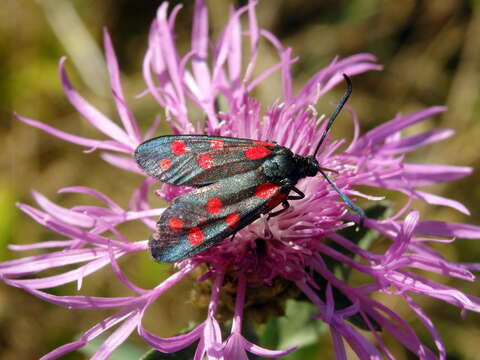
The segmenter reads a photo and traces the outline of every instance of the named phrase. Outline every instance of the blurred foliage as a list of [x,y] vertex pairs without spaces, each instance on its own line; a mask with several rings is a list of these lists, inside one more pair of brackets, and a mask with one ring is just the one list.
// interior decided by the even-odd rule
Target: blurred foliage
[[[312,317],[318,313],[315,306],[309,302],[289,300],[286,306],[285,317],[275,317],[271,318],[261,331],[260,343],[265,347],[276,349],[285,349],[297,346],[298,349],[286,356],[285,360],[296,360],[309,359],[321,354],[323,358],[333,358],[334,354],[333,349],[328,342],[328,328],[326,324]],[[320,343],[318,338],[323,338]]]
[[0,183],[0,261],[6,259],[7,246],[12,242],[13,238],[13,231],[17,225],[16,221],[18,214],[11,209],[14,207],[14,201],[11,190],[8,186]]
[[[94,0],[18,0],[2,2],[0,21],[0,142],[3,146],[0,158],[0,205],[1,255],[5,254],[5,242],[28,243],[52,238],[52,234],[15,210],[14,201],[31,202],[30,189],[35,189],[66,206],[91,201],[84,197],[56,194],[60,187],[78,185],[90,186],[106,193],[121,204],[127,205],[130,189],[138,183],[138,177],[107,165],[98,158],[98,153],[84,154],[79,148],[13,120],[12,112],[48,123],[69,132],[85,136],[98,136],[65,100],[58,78],[57,66],[60,56],[68,55],[67,68],[75,86],[86,98],[112,118],[117,118],[108,89],[101,51],[102,26],[109,28],[120,61],[123,86],[129,104],[144,127],[161,111],[149,97],[134,99],[144,88],[141,72],[141,63],[146,47],[148,29],[160,1]],[[449,112],[415,127],[411,132],[435,128],[451,128],[458,132],[456,136],[410,156],[412,162],[445,163],[479,168],[480,106],[480,2],[474,0],[412,1],[351,0],[275,1],[262,0],[258,7],[259,24],[274,33],[302,59],[295,66],[295,84],[298,89],[311,75],[337,55],[346,56],[360,52],[373,52],[385,67],[384,71],[354,77],[354,93],[349,104],[358,112],[364,131],[392,118],[397,112],[408,113],[431,105],[446,104]],[[72,339],[106,316],[107,312],[68,311],[42,302],[20,290],[0,285],[0,354],[2,359],[33,359]],[[453,359],[478,359],[479,317],[473,313],[460,322],[458,310],[441,302],[423,298],[416,298],[436,323]],[[146,321],[148,327],[161,335],[172,335],[200,316],[184,299],[188,298],[189,284],[182,283],[161,297]],[[454,198],[466,204],[474,215],[469,217],[449,209],[414,203],[426,218],[479,224],[480,195],[479,177],[476,173],[469,178],[429,189],[437,194]],[[120,264],[131,280],[151,286],[167,275],[164,267],[155,266],[145,254]],[[454,245],[435,245],[451,261],[479,262],[480,248],[475,241],[458,240]],[[124,295],[126,289],[111,281],[113,275],[106,271],[95,275],[81,293],[107,296]],[[193,2],[185,2],[176,29],[183,51],[188,47]],[[217,34],[225,23],[229,8],[229,1],[211,0],[210,18],[213,33]],[[278,80],[271,79],[255,92],[265,105],[278,98]],[[417,326],[421,337],[428,333],[396,298],[386,296],[383,301]],[[344,89],[338,87],[316,105],[319,111],[328,113]],[[345,115],[335,124],[334,137],[348,137],[352,134],[351,123]],[[260,58],[260,68],[271,66],[277,59],[272,49],[264,46]],[[398,359],[412,359],[398,344],[387,338],[384,342],[392,348]],[[135,240],[145,239],[149,233],[126,225],[125,234]],[[478,296],[478,285],[455,281],[455,286]],[[130,343],[146,349],[140,338],[133,337]],[[330,348],[328,335],[318,340],[326,348]],[[66,359],[81,359],[88,355],[77,352]],[[396,196],[393,201],[404,201],[404,197]],[[446,283],[453,280],[435,276]],[[237,7],[246,1],[236,1]]]

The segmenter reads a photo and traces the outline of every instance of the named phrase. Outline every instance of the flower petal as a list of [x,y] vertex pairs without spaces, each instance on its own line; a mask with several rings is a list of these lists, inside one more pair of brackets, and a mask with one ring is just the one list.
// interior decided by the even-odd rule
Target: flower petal
[[359,138],[355,147],[356,151],[369,145],[373,145],[381,143],[390,135],[426,119],[444,112],[447,108],[440,106],[435,106],[403,116],[401,115],[396,116],[393,120],[387,122],[371,130]]
[[106,61],[109,74],[112,91],[119,115],[123,125],[132,142],[139,144],[141,141],[141,137],[137,122],[131,110],[126,105],[120,81],[120,72],[118,67],[118,63],[116,58],[111,39],[107,30],[104,28],[104,44]]
[[44,196],[36,191],[32,191],[33,196],[40,207],[53,216],[62,221],[68,224],[88,228],[93,226],[95,222],[90,216],[73,211],[57,205],[49,200]]
[[99,130],[109,137],[116,140],[118,143],[122,144],[128,148],[130,153],[134,150],[138,144],[131,140],[129,136],[117,125],[90,104],[74,90],[67,76],[65,69],[65,62],[66,58],[65,57],[60,60],[60,75],[65,94],[71,103],[83,117]]
[[478,226],[466,224],[456,223],[437,221],[420,221],[417,225],[414,231],[415,234],[424,235],[440,236],[449,238],[453,237],[471,239],[480,239],[480,227]]
[[29,125],[40,129],[54,136],[62,139],[69,142],[94,149],[100,149],[109,150],[128,153],[132,153],[132,148],[125,145],[116,141],[104,140],[95,140],[77,136],[62,131],[40,122],[24,117],[18,115],[14,115],[17,119]]
[[287,349],[283,350],[272,350],[264,348],[252,343],[245,339],[243,339],[245,348],[247,349],[247,351],[256,355],[266,357],[270,357],[274,358],[277,357],[282,357],[287,355],[296,349],[298,348],[296,347],[291,347]]
[[140,321],[140,317],[138,313],[132,316],[131,316],[116,330],[103,342],[95,354],[90,358],[93,360],[105,360],[109,359],[110,355],[126,340],[135,329]]

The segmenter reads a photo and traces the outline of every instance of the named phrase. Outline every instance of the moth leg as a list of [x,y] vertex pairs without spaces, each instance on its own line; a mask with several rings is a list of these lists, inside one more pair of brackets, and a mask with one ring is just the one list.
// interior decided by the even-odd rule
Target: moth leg
[[288,200],[299,200],[305,198],[305,194],[301,191],[295,187],[292,187],[292,189],[290,189],[299,195],[288,196],[287,199]]
[[293,191],[298,195],[288,196],[284,201],[283,199],[282,204],[283,208],[282,209],[275,212],[272,212],[268,214],[267,220],[272,217],[278,216],[279,215],[284,212],[290,207],[290,202],[289,204],[288,200],[299,200],[305,198],[305,194],[301,191],[295,187],[292,187],[291,191]]
[[280,210],[273,212],[269,213],[267,217],[267,220],[271,218],[279,215],[287,210],[290,206],[290,205],[286,198],[285,200],[283,200],[281,204],[282,204],[283,208]]

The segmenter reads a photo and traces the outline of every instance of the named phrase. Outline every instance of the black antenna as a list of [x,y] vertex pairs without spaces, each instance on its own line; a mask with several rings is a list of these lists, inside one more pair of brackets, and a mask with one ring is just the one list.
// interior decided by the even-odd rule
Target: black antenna
[[[352,92],[352,83],[350,78],[346,74],[342,74],[347,84],[347,88],[342,97],[335,110],[331,116],[324,131],[312,157],[315,158],[316,155],[325,139],[334,121],[346,103],[348,99]],[[359,216],[359,227],[363,227],[363,225],[365,218],[365,214],[362,209],[355,205],[342,190],[339,189],[336,185],[326,174],[323,170],[327,170],[319,168],[319,172],[339,195],[348,207],[353,211]]]
[[346,103],[348,99],[352,92],[352,84],[351,80],[346,74],[342,74],[347,84],[347,88],[342,97],[335,110],[331,116],[318,144],[312,156],[314,159],[328,133],[336,118]]

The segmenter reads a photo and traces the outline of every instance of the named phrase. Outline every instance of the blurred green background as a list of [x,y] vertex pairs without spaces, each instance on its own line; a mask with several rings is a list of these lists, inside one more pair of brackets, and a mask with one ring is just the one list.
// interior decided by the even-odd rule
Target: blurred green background
[[[90,101],[113,119],[117,117],[109,91],[101,48],[102,26],[110,30],[122,71],[122,81],[127,100],[137,118],[146,127],[161,110],[151,98],[134,99],[144,88],[140,66],[147,44],[147,31],[160,1],[95,0],[6,0],[0,10],[0,140],[2,147],[0,155],[0,258],[4,260],[19,256],[6,249],[8,243],[22,244],[57,238],[14,208],[15,201],[32,203],[30,189],[35,189],[64,206],[90,203],[88,198],[56,194],[58,188],[76,185],[90,186],[104,192],[121,205],[127,206],[131,189],[139,183],[139,177],[111,167],[99,159],[99,153],[85,154],[79,148],[12,119],[13,112],[53,125],[65,131],[85,136],[99,137],[74,110],[63,95],[57,72],[58,60],[62,55],[68,55],[67,68],[75,87]],[[453,128],[456,136],[412,155],[408,159],[417,162],[460,165],[480,168],[480,101],[480,2],[472,0],[412,1],[349,0],[281,1],[263,0],[258,7],[259,24],[274,33],[302,59],[294,68],[297,89],[336,55],[346,56],[361,52],[374,53],[385,67],[384,71],[354,77],[354,92],[350,102],[359,115],[363,132],[390,119],[398,112],[407,113],[437,104],[447,104],[448,112],[417,126],[416,131],[434,128]],[[0,359],[34,359],[74,338],[112,312],[70,311],[45,303],[22,291],[0,284]],[[415,297],[435,322],[446,344],[450,359],[480,359],[480,315],[471,313],[462,321],[458,309],[434,300]],[[479,176],[477,172],[469,178],[429,189],[437,194],[454,198],[467,206],[473,215],[468,217],[449,209],[415,204],[424,218],[480,224],[479,214],[480,202]],[[159,300],[161,304],[151,311],[147,325],[161,335],[171,335],[188,324],[188,320],[203,317],[184,299],[189,297],[189,284],[185,282]],[[145,286],[153,286],[166,276],[168,269],[155,264],[144,253],[120,264],[130,278]],[[102,296],[123,296],[126,292],[106,269],[87,280],[81,293]],[[461,262],[480,262],[479,241],[459,239],[454,245],[433,246],[450,260]],[[179,16],[176,28],[181,50],[188,49],[193,2],[188,2]],[[226,22],[230,1],[209,1],[212,32],[216,34]],[[255,93],[267,106],[279,96],[277,82],[267,82]],[[428,334],[395,296],[384,301],[417,326],[422,337]],[[135,358],[146,349],[141,340],[133,336],[127,349],[113,358]],[[478,285],[437,276],[433,278],[478,296],[480,292]],[[318,104],[319,111],[329,113],[333,102],[341,96],[344,86],[339,86]],[[351,122],[345,116],[335,124],[334,137],[351,136]],[[261,69],[271,65],[278,60],[271,48],[263,46],[259,60]],[[319,339],[318,358],[332,358],[329,336]],[[148,238],[148,231],[126,226],[125,233],[134,241]],[[387,339],[398,359],[414,359],[395,343]],[[71,354],[68,359],[87,359],[88,352]],[[72,294],[73,286],[55,290],[55,294]]]

